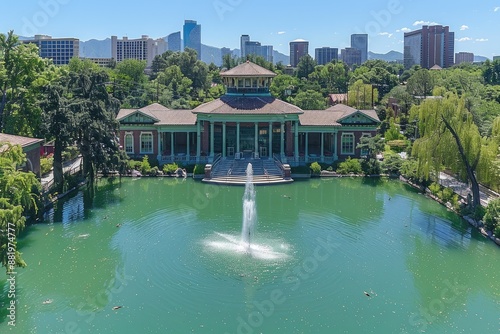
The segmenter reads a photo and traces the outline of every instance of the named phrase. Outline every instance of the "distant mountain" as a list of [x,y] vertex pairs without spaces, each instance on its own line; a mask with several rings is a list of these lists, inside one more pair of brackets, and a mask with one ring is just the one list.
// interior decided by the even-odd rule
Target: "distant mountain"
[[[80,41],[80,57],[85,58],[107,58],[111,57],[111,39],[109,38],[103,40],[98,40],[94,39],[87,41]],[[214,47],[202,44],[202,61],[208,64],[213,63],[218,66],[222,66],[222,56],[221,49]],[[283,54],[275,50],[273,55],[275,64],[281,61],[284,65],[289,64],[289,56]],[[236,49],[232,51],[234,55],[239,56],[240,52]]]
[[474,58],[474,62],[486,62],[484,61],[488,60],[488,58],[483,56],[476,56],[475,54]]
[[393,50],[385,54],[379,54],[371,52],[368,52],[368,59],[371,60],[377,60],[375,59],[386,61],[388,62],[403,61],[403,53],[396,51]]
[[111,58],[111,40],[112,39],[108,38],[104,40],[98,40],[94,39],[84,42],[80,41],[80,57],[85,58]]

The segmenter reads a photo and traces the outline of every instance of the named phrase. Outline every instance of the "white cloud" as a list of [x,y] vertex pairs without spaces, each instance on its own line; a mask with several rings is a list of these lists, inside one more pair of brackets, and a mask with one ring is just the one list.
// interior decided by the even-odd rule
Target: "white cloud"
[[488,39],[486,38],[479,38],[481,39],[477,39],[474,41],[479,42],[488,42]]
[[456,40],[459,42],[463,42],[470,41],[473,39],[469,37],[464,37]]
[[420,21],[415,21],[413,24],[413,26],[417,26],[430,25],[430,26],[435,25],[439,25],[439,23],[428,21],[418,20]]
[[496,7],[492,10],[495,12],[496,12],[500,11],[500,7]]
[[280,31],[276,34],[281,35],[282,35],[286,33],[285,31]]
[[468,30],[469,28],[470,27],[466,25],[462,25],[460,28],[461,31]]
[[386,37],[390,38],[394,35],[392,33],[386,32],[382,32],[377,35],[384,36],[388,36]]
[[403,28],[402,28],[398,30],[395,31],[398,32],[405,32],[403,33],[409,32],[412,30],[406,27],[405,27]]

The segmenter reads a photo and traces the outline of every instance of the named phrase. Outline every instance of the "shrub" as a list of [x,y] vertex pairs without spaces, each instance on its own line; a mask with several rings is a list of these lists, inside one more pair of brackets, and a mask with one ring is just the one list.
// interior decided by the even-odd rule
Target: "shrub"
[[438,196],[438,195],[441,190],[441,186],[437,183],[433,182],[430,186],[429,184],[429,189],[433,195]]
[[79,154],[78,148],[75,146],[68,146],[62,153],[62,155],[63,161],[67,161],[75,159]]
[[332,172],[333,171],[333,167],[331,166],[330,165],[327,169],[327,171]]
[[196,164],[193,170],[193,174],[196,175],[202,175],[206,172],[204,171],[205,165],[203,164]]
[[361,162],[361,167],[364,174],[369,175],[379,175],[381,171],[381,166],[380,162],[376,159],[371,158],[369,159],[363,159]]
[[487,226],[489,230],[496,231],[497,228],[500,227],[500,199],[496,199],[491,201],[490,201],[485,211],[484,218],[485,225]]
[[391,141],[387,141],[387,145],[389,145],[390,149],[395,152],[398,153],[402,152],[406,150],[408,146],[408,142],[405,140],[389,140]]
[[169,175],[175,173],[175,171],[180,167],[176,164],[178,163],[172,163],[170,164],[165,164],[163,167],[163,171],[164,173]]
[[386,155],[383,162],[382,163],[382,169],[384,173],[389,174],[400,174],[401,172],[402,167],[403,163],[403,159],[397,154],[389,154],[387,155]]
[[348,159],[343,162],[340,163],[338,168],[337,171],[339,174],[350,174],[348,173],[361,174],[362,170],[361,165],[358,159],[351,159],[349,156]]
[[443,202],[449,202],[451,203],[454,193],[453,189],[446,187],[440,192],[439,196]]
[[49,157],[44,157],[40,159],[40,162],[41,174],[44,175],[50,172],[53,166],[53,157],[51,156],[47,156]]
[[321,167],[319,163],[317,162],[313,162],[310,167],[311,171],[313,175],[320,175],[321,173]]
[[143,159],[140,166],[140,170],[143,175],[148,174],[151,169],[151,165],[150,165],[148,156],[146,154],[143,158]]
[[153,166],[155,167],[152,167],[149,171],[148,175],[153,176],[158,176],[160,173],[159,168],[157,166]]

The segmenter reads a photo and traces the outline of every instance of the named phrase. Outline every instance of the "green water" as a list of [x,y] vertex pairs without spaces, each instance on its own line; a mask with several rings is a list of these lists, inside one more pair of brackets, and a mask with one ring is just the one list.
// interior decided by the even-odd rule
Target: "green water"
[[58,204],[57,208],[49,213],[45,223],[31,226],[19,240],[19,246],[29,267],[19,270],[16,279],[17,306],[15,329],[7,324],[7,278],[2,272],[0,280],[4,293],[0,301],[0,333],[429,333],[498,333],[500,326],[500,249],[479,235],[452,213],[397,181],[352,179],[318,179],[286,185],[255,188],[258,223],[251,241],[255,247],[249,252],[239,243],[241,230],[243,187],[210,186],[190,180],[158,179],[126,179],[120,184],[102,183],[93,198],[82,192]]

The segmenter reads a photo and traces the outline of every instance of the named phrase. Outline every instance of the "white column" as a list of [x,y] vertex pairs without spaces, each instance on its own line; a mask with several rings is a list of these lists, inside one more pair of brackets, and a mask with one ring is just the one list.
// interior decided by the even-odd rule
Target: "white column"
[[214,157],[214,123],[212,120],[210,123],[210,156],[213,157]]
[[338,138],[337,140],[338,135],[337,131],[334,131],[333,136],[334,134],[334,150],[333,154],[334,156],[334,160],[338,160]]
[[236,130],[236,137],[237,137],[236,139],[237,143],[236,152],[240,152],[240,122],[237,122],[236,125],[237,125]]
[[284,157],[285,153],[284,155],[284,123],[282,120],[281,124],[280,133],[281,139],[280,137],[281,142],[280,152],[281,157]]
[[199,119],[197,122],[197,148],[196,153],[197,157],[196,158],[197,162],[199,162],[199,160],[201,153],[201,122]]
[[171,136],[171,156],[173,157],[175,155],[174,148],[174,132],[170,132]]
[[272,145],[273,135],[272,127],[273,123],[271,121],[269,124],[269,131],[268,136],[269,136],[268,140],[269,144],[268,151],[268,157],[269,157],[273,158],[272,149],[273,143]]
[[258,144],[258,124],[257,121],[254,125],[255,132],[254,145],[254,151],[255,153],[259,153]]
[[222,124],[222,133],[223,137],[222,144],[223,145],[222,150],[222,157],[224,157],[225,158],[227,154],[226,149],[226,123],[225,120]]
[[157,132],[158,139],[157,156],[157,160],[161,162],[162,158],[162,144],[161,142],[162,132]]
[[294,144],[294,151],[295,161],[298,161],[299,157],[299,121],[296,121],[295,124]]
[[324,162],[324,132],[321,132],[321,162]]
[[309,143],[308,142],[309,133],[307,131],[305,134],[305,161],[307,162],[309,158],[308,147]]

